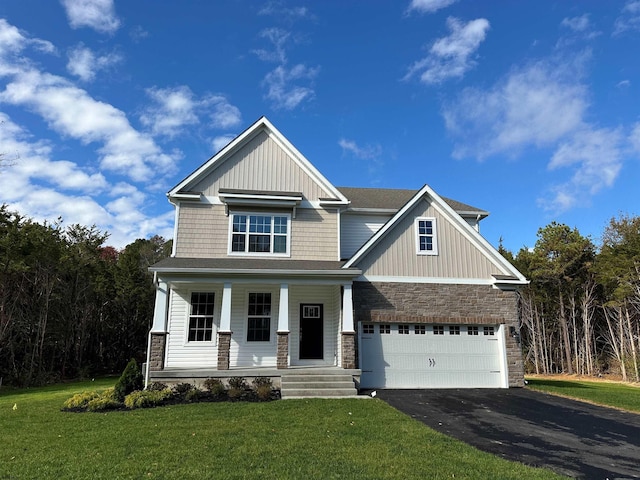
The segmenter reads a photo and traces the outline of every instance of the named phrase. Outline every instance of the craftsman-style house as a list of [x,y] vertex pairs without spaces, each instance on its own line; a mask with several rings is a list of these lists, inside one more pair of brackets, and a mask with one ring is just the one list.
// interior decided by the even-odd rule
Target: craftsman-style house
[[324,382],[332,372],[344,388],[337,393],[355,392],[354,385],[364,388],[510,387],[523,385],[523,368],[518,336],[516,288],[527,280],[479,234],[479,223],[489,213],[440,196],[427,185],[415,191],[407,190],[334,187],[264,116],[167,193],[176,213],[173,255],[151,267],[157,286],[156,307],[149,340],[146,380],[195,381],[209,377],[266,376],[282,380],[283,393],[294,374],[320,373]]

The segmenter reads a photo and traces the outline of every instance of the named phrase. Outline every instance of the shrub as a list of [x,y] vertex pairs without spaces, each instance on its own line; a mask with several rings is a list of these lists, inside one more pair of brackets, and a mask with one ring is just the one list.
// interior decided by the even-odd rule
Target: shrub
[[86,407],[88,411],[93,412],[108,410],[112,410],[122,408],[123,404],[112,397],[108,396],[99,396],[101,397],[95,398],[88,403]]
[[185,395],[196,387],[195,386],[189,383],[180,383],[173,386],[173,392],[178,396],[183,397],[187,396]]
[[119,401],[124,401],[125,397],[132,392],[137,390],[141,390],[143,386],[143,377],[135,359],[132,358],[127,365],[115,386],[114,391],[115,398]]
[[246,381],[243,377],[230,377],[228,381],[229,385],[228,396],[233,399],[239,399],[248,388]]
[[209,391],[213,395],[217,397],[226,394],[226,388],[223,383],[220,379],[209,378],[204,381],[204,385],[205,389]]
[[252,383],[253,387],[256,392],[258,398],[264,401],[270,399],[272,394],[273,386],[271,378],[267,377],[256,377]]
[[173,396],[173,392],[169,387],[164,390],[155,391],[143,390],[135,391],[126,396],[124,402],[125,406],[130,409],[155,407],[163,404]]
[[147,390],[154,391],[160,391],[164,390],[169,387],[165,384],[161,382],[152,382],[147,386]]
[[100,394],[94,391],[89,392],[85,391],[86,392],[81,392],[74,395],[70,398],[65,401],[63,405],[63,410],[71,410],[86,409],[88,404],[93,400],[100,397]]
[[184,397],[185,401],[190,402],[197,402],[200,398],[201,397],[203,392],[199,389],[194,387],[185,393]]

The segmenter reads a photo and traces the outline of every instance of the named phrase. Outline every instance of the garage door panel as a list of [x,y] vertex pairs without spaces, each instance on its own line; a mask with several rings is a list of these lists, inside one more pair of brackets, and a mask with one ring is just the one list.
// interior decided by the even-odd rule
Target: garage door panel
[[415,334],[413,324],[409,329],[409,334],[401,334],[400,331],[407,332],[406,326],[401,329],[396,325],[391,325],[381,331],[376,324],[375,332],[361,337],[360,351],[362,372],[361,386],[365,388],[495,388],[503,386],[503,364],[500,341],[502,337],[494,334],[499,331],[497,326],[488,327],[493,334],[483,335],[483,327],[477,328],[478,334],[474,335],[467,334],[466,326],[459,326],[459,334],[449,334],[449,328],[436,330],[445,334],[434,334],[433,325],[426,326],[426,334]]

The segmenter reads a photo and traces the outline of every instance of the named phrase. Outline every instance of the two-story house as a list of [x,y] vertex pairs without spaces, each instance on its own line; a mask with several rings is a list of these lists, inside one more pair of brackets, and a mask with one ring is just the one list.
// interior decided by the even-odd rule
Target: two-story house
[[517,287],[527,280],[479,234],[479,222],[488,215],[485,211],[441,197],[427,185],[416,191],[334,187],[264,116],[167,193],[176,209],[173,255],[151,267],[157,286],[155,313],[149,339],[146,380],[197,381],[208,377],[269,376],[283,382],[296,372],[340,373],[364,388],[510,387],[523,385],[523,366],[518,338]]

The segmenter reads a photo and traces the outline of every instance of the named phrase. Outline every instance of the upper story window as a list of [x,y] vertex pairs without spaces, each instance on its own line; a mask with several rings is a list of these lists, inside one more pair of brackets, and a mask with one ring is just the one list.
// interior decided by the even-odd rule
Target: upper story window
[[436,219],[429,217],[421,217],[416,219],[415,223],[416,233],[416,250],[418,255],[438,255],[437,242],[437,238]]
[[273,255],[289,256],[290,236],[290,216],[285,214],[273,215],[242,213],[231,215],[231,227],[229,253],[235,253]]

